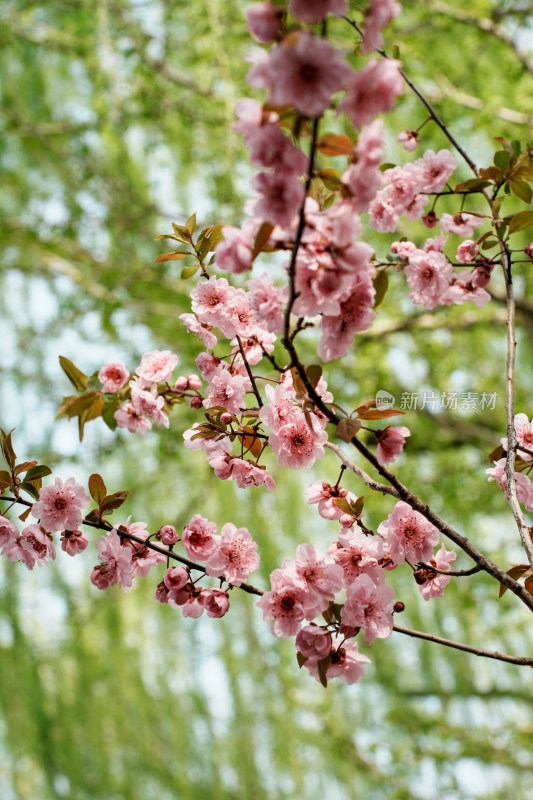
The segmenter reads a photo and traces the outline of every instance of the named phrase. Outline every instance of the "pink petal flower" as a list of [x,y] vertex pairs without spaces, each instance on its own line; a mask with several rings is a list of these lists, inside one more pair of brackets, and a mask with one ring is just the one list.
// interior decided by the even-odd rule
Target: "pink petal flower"
[[103,385],[101,391],[104,393],[115,393],[125,386],[129,378],[129,374],[126,368],[122,362],[118,361],[116,362],[110,362],[104,365],[100,370],[98,374],[98,378]]
[[178,356],[174,354],[169,350],[160,351],[155,350],[143,355],[140,366],[135,370],[139,376],[149,383],[155,383],[168,381],[174,368],[175,368],[179,361]]
[[181,541],[189,557],[193,560],[207,561],[215,551],[219,543],[220,538],[217,534],[217,528],[216,524],[204,518],[200,515],[196,514],[192,518],[188,524],[184,529]]
[[400,501],[395,506],[393,510],[386,520],[379,525],[377,532],[386,536],[392,559],[397,564],[407,559],[410,563],[425,562],[432,557],[433,549],[439,539],[439,531],[421,514],[410,507],[407,503]]
[[34,503],[30,514],[39,520],[42,527],[49,532],[64,530],[76,530],[82,522],[83,517],[82,510],[90,505],[91,501],[82,487],[73,478],[69,478],[63,485],[62,479],[56,478],[53,484],[41,489],[38,502]]
[[379,464],[383,465],[394,461],[402,453],[406,437],[410,436],[410,430],[404,426],[389,426],[383,430],[374,432],[379,436],[376,456]]
[[207,562],[206,567],[207,574],[217,577],[223,576],[228,583],[239,587],[247,578],[250,573],[258,569],[260,561],[256,551],[258,546],[247,529],[243,527],[237,528],[231,523],[227,523],[222,527],[218,546]]

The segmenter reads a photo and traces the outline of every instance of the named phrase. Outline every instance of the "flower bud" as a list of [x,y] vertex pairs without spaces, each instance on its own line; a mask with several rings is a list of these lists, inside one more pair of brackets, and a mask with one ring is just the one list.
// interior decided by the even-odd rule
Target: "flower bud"
[[393,608],[393,612],[396,613],[400,613],[404,611],[405,609],[405,605],[402,601],[398,601],[394,604]]
[[167,569],[164,576],[164,585],[170,590],[180,590],[186,585],[189,579],[189,572],[183,567],[173,567]]
[[171,545],[175,544],[178,540],[176,529],[171,525],[163,525],[157,534],[157,538],[162,542],[167,545]]
[[196,395],[190,399],[190,403],[189,404],[191,409],[198,409],[202,408],[202,399],[200,396]]

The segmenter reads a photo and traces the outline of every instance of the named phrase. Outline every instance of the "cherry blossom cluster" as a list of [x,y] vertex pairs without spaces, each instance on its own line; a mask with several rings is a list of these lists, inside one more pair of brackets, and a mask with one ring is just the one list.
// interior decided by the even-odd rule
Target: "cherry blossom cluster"
[[[156,534],[150,535],[145,522],[129,522],[112,528],[95,544],[100,562],[92,569],[91,582],[102,591],[116,583],[124,589],[131,587],[135,577],[145,577],[156,564],[167,563],[167,568],[163,580],[157,587],[155,599],[182,610],[184,616],[197,618],[205,611],[212,617],[222,617],[229,608],[228,592],[216,587],[202,587],[191,576],[191,568],[201,571],[200,579],[205,575],[218,578],[229,587],[240,586],[259,566],[258,546],[247,529],[227,522],[217,535],[217,525],[196,514],[184,529],[180,539],[173,525],[163,525]],[[83,512],[92,502],[82,487],[71,477],[65,483],[57,477],[52,484],[41,489],[39,500],[28,509],[38,523],[27,525],[20,532],[15,524],[6,517],[0,516],[0,552],[12,561],[22,561],[30,571],[36,565],[41,566],[56,558],[52,534],[61,531],[61,547],[70,557],[83,552],[89,544],[89,537],[78,528],[85,523]],[[175,545],[180,541],[190,560],[183,559],[187,566],[169,567]]]
[[[411,565],[416,583],[425,600],[443,595],[443,590],[450,580],[448,573],[456,556],[455,551],[447,551],[444,545],[435,553],[434,548],[439,542],[439,531],[421,515],[404,502],[398,502],[387,519],[380,524],[375,533],[364,526],[360,519],[346,513],[336,499],[341,498],[347,503],[357,502],[353,494],[339,487],[318,481],[309,486],[306,492],[308,504],[317,504],[319,514],[326,519],[339,521],[343,527],[326,554],[308,544],[298,545],[295,559],[285,559],[281,567],[270,574],[271,588],[258,602],[265,620],[273,620],[272,632],[279,637],[294,637],[300,660],[317,680],[324,682],[333,677],[338,677],[346,683],[358,681],[363,675],[363,665],[370,660],[360,653],[355,638],[362,629],[365,643],[369,645],[377,638],[387,638],[393,631],[393,613],[404,609],[403,603],[394,604],[394,589],[385,582],[386,573],[405,562]],[[312,621],[321,615],[327,620],[325,626]],[[345,591],[345,602],[338,602],[337,593]],[[318,667],[322,661],[322,676]]]
[[[518,446],[516,453],[522,464],[522,468],[530,472],[533,459],[533,419],[530,421],[525,413],[520,413],[514,416],[514,423]],[[523,471],[514,471],[518,502],[524,504],[527,511],[533,511],[533,482]],[[505,472],[507,458],[503,457],[494,462],[494,467],[486,470],[490,481],[495,481],[507,496],[507,476]],[[506,436],[501,439],[502,454],[508,450],[508,440]],[[522,451],[520,445],[528,449]]]

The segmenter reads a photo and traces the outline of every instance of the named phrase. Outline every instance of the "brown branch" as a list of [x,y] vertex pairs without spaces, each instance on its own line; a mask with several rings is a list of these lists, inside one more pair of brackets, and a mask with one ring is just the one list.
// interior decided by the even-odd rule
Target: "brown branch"
[[415,630],[394,625],[394,631],[416,638],[418,638],[438,644],[474,654],[474,655],[498,660],[518,665],[533,667],[533,658],[514,656],[500,653],[496,651],[489,651],[458,642]]
[[[185,565],[190,569],[207,574],[205,567],[185,557],[179,555],[161,545],[151,541],[147,541],[138,536],[120,528],[114,528],[120,536],[162,554],[166,557]],[[93,522],[84,518],[81,524],[108,532],[114,527],[106,521],[97,522]],[[0,496],[0,500],[10,501],[31,508],[34,504],[21,498],[6,496]],[[238,588],[248,593],[261,596],[263,591],[243,582]],[[228,586],[232,589],[232,583]]]
[[506,424],[508,444],[505,471],[507,481],[506,486],[506,496],[514,517],[529,564],[533,570],[533,544],[531,530],[527,524],[518,500],[515,473],[515,464],[517,445],[518,444],[514,422],[514,377],[516,348],[515,329],[515,308],[513,292],[512,271],[510,256],[506,247],[502,243],[501,263],[506,285],[507,309],[507,354],[506,377]]
[[349,459],[341,447],[327,441],[324,446],[332,451],[337,455],[344,465],[362,480],[364,484],[375,491],[385,494],[388,494],[398,498],[399,496],[398,492],[393,488],[384,484],[379,483],[373,479],[363,470]]
[[252,385],[253,391],[256,397],[260,409],[264,405],[256,383],[255,378],[248,363],[242,343],[241,338],[237,335],[236,337],[241,355],[249,378]]

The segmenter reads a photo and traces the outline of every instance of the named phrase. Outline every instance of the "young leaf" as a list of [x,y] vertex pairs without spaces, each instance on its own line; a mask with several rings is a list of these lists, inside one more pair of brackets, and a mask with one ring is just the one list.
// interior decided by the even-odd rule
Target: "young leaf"
[[52,470],[47,466],[43,465],[39,465],[32,468],[26,473],[25,477],[25,481],[29,481],[36,480],[51,474]]
[[318,673],[321,685],[322,684],[326,689],[327,685],[327,669],[331,661],[331,655],[329,655],[317,662]]
[[264,222],[259,230],[255,239],[252,251],[252,261],[262,252],[267,243],[274,228],[272,224]]
[[335,498],[334,502],[337,507],[345,513],[353,517],[353,512],[352,507],[346,499],[342,497],[337,497],[339,498]]
[[358,419],[368,420],[376,420],[383,419],[398,415],[404,415],[406,412],[400,410],[392,409],[371,409],[361,414],[360,412]]
[[[528,564],[520,564],[512,567],[505,573],[515,580],[517,580],[529,571],[530,573],[530,568]],[[501,598],[506,591],[508,587],[503,584],[500,584],[499,598]]]
[[309,658],[305,656],[304,657],[302,653],[298,651],[297,654],[297,661],[300,668],[302,668],[302,667],[308,659]]
[[198,270],[201,266],[199,264],[195,264],[190,266],[184,267],[181,272],[181,279],[185,280],[194,275]]
[[509,233],[511,234],[528,228],[529,227],[533,226],[533,211],[522,211],[509,218]]
[[359,519],[362,516],[365,496],[360,496],[355,503],[352,503],[352,512],[355,517]]
[[105,484],[102,478],[99,474],[95,473],[90,476],[88,483],[89,491],[91,496],[100,508],[102,501],[106,498],[107,492]]
[[0,427],[0,444],[4,458],[11,470],[14,470],[16,461],[16,455],[13,448],[11,438],[12,430],[8,435]]
[[75,388],[79,391],[87,390],[90,378],[79,370],[70,360],[60,355],[59,359],[61,367]]
[[132,493],[131,491],[127,490],[122,490],[108,496],[102,501],[101,506],[101,510],[105,513],[109,513],[113,510],[119,508],[126,500],[128,495]]
[[156,263],[171,261],[177,261],[193,254],[188,252],[176,251],[174,252],[160,255],[156,260]]
[[361,423],[357,420],[352,418],[343,418],[336,427],[336,436],[346,442],[350,442],[357,433],[361,427]]
[[354,150],[354,145],[348,136],[328,133],[318,139],[316,146],[317,150],[327,156],[351,156]]
[[191,236],[194,232],[196,227],[196,213],[193,213],[188,219],[185,225],[185,227],[188,232]]
[[314,388],[316,387],[322,376],[322,366],[314,364],[307,367],[306,372],[308,376],[310,381]]
[[510,177],[508,180],[508,184],[514,194],[526,203],[530,203],[533,197],[533,191],[527,182],[518,177]]
[[373,282],[373,285],[376,293],[375,295],[374,308],[378,307],[381,303],[386,293],[388,286],[389,281],[388,274],[385,270],[382,270],[377,273],[376,277]]
[[39,500],[39,492],[31,482],[24,481],[19,485],[19,489],[24,491],[31,495],[35,500]]

